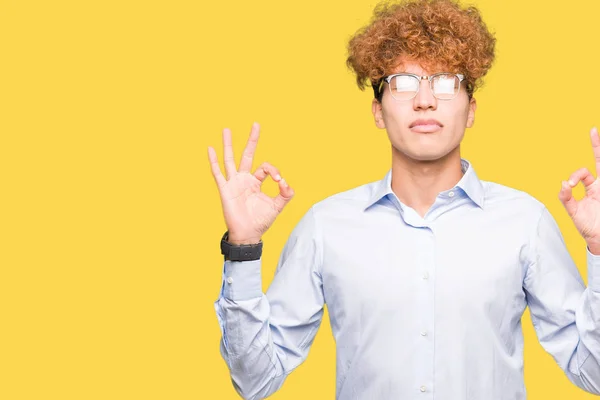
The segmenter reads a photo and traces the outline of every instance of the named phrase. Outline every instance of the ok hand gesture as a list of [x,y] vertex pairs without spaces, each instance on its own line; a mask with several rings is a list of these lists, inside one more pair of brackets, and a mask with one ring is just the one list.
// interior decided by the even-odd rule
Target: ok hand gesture
[[[213,176],[219,190],[226,224],[229,232],[228,242],[235,244],[251,244],[258,243],[263,235],[273,223],[275,219],[294,195],[294,191],[280,175],[277,168],[265,161],[254,173],[250,172],[252,166],[254,154],[258,141],[260,128],[258,124],[254,123],[240,162],[239,169],[236,170],[230,129],[223,129],[224,164],[227,177],[225,178],[221,172],[216,153],[213,147],[208,147],[208,155]],[[272,198],[261,192],[261,187],[268,174],[279,186],[279,193],[276,197]]]
[[[575,225],[579,232],[586,241],[589,249],[592,253],[600,255],[600,181],[592,175],[590,171],[586,168],[582,168],[572,173],[568,181],[563,181],[561,190],[559,194],[559,198]],[[593,128],[590,133],[591,137],[591,142],[596,164],[596,173],[600,172],[600,140],[597,129]],[[585,195],[581,200],[576,200],[572,195],[572,188],[577,185],[581,181],[585,189]]]

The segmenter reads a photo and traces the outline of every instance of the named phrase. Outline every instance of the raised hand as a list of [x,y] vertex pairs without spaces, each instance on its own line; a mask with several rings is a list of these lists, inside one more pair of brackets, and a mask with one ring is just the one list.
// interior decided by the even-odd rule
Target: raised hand
[[[208,146],[208,155],[213,176],[219,190],[226,224],[229,232],[229,242],[236,244],[247,244],[258,243],[263,235],[293,196],[295,192],[280,175],[278,169],[265,161],[252,175],[251,171],[254,154],[258,141],[260,128],[258,124],[254,122],[238,170],[236,170],[230,129],[223,129],[224,165],[227,177],[226,179],[221,172],[214,148]],[[272,198],[261,192],[261,187],[268,175],[279,184],[279,193],[276,197]]]
[[[588,247],[593,254],[600,254],[600,184],[597,178],[595,178],[587,168],[581,168],[573,173],[570,177],[568,181],[563,181],[561,190],[559,194],[559,198],[580,233],[586,241]],[[593,152],[595,157],[596,169],[596,174],[600,169],[600,140],[597,129],[593,128],[590,133]],[[581,200],[576,200],[572,195],[572,188],[577,185],[581,181],[585,189],[585,195]]]

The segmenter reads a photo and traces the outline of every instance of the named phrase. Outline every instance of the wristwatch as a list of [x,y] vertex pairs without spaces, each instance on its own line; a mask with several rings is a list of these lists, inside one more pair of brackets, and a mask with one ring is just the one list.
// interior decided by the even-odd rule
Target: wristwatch
[[221,254],[223,254],[225,260],[238,261],[249,261],[256,260],[260,259],[262,253],[262,249],[263,243],[261,239],[258,244],[244,244],[238,245],[232,244],[227,241],[229,232],[226,231],[221,240]]

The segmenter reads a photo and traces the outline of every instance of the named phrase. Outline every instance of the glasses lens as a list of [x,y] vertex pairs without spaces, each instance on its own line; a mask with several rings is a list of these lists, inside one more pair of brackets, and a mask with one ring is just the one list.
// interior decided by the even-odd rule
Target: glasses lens
[[419,87],[419,80],[412,76],[397,75],[390,82],[390,88],[392,95],[392,97],[398,100],[407,100],[411,99],[415,96],[418,91]]
[[455,97],[459,90],[460,85],[460,81],[458,77],[452,74],[442,74],[434,77],[432,81],[433,91],[436,98],[444,100],[445,99],[451,99]]

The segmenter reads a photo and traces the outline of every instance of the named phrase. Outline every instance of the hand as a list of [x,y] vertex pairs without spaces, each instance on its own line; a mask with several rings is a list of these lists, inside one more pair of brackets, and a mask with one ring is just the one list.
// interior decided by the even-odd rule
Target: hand
[[[568,181],[563,181],[561,190],[559,194],[559,198],[580,233],[586,241],[589,249],[593,254],[600,254],[600,184],[597,178],[594,177],[587,168],[581,168],[572,174]],[[600,140],[597,129],[593,128],[590,133],[591,137],[592,148],[594,153],[596,165],[596,172],[600,171]],[[572,195],[572,188],[577,185],[581,181],[585,189],[585,195],[581,200],[576,200]]]
[[[277,216],[294,195],[294,191],[280,175],[278,169],[265,161],[254,173],[250,173],[254,154],[258,141],[260,128],[258,124],[254,122],[238,170],[236,170],[232,144],[231,133],[227,128],[223,130],[224,162],[227,179],[222,175],[214,148],[208,146],[208,155],[213,176],[219,190],[226,224],[229,232],[229,243],[244,244],[258,243],[263,235],[272,224]],[[279,193],[276,197],[272,198],[261,192],[261,186],[268,174],[279,186]]]

